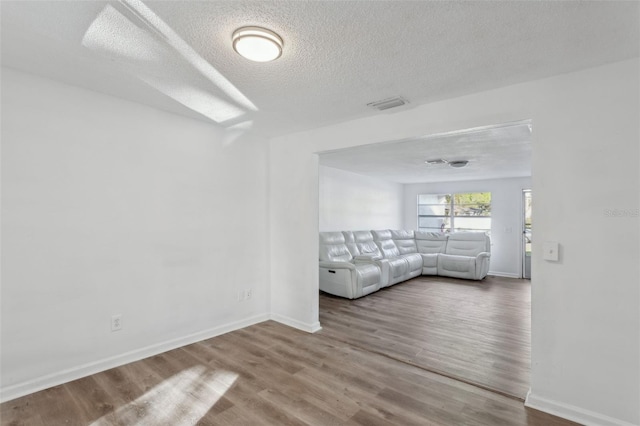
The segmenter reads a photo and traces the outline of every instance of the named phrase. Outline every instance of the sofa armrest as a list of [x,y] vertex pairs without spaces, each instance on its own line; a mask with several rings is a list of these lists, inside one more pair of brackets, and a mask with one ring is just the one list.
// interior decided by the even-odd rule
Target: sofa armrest
[[486,252],[482,252],[477,255],[476,266],[476,272],[475,279],[480,280],[484,278],[488,273],[489,269],[490,257],[490,253]]
[[385,287],[389,285],[390,279],[390,272],[389,259],[380,258],[374,261],[374,263],[380,268],[381,274],[381,287]]
[[319,263],[319,267],[329,269],[344,269],[355,270],[355,265],[349,262],[324,261],[320,261]]

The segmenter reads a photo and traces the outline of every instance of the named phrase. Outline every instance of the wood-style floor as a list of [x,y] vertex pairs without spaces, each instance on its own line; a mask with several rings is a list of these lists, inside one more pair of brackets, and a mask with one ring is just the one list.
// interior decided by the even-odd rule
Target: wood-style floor
[[[444,425],[524,425],[557,426],[574,424],[525,407],[521,401],[425,370],[331,337],[332,324],[339,316],[326,305],[340,306],[339,301],[323,297],[323,316],[327,321],[327,329],[315,334],[309,334],[269,321],[129,364],[0,404],[1,425],[265,425]],[[446,292],[435,284],[410,282],[393,289],[400,300],[410,299],[410,289],[423,287],[425,295]],[[381,304],[382,300],[374,294],[353,305]],[[369,316],[371,322],[377,321],[380,316]],[[383,291],[380,296],[391,295],[392,291]],[[370,306],[360,315],[365,319]],[[401,319],[406,312],[397,312]]]
[[530,281],[489,276],[481,282],[426,276],[416,278],[353,301],[322,294],[320,298],[320,321],[325,335],[386,356],[524,400],[529,388],[530,362]]

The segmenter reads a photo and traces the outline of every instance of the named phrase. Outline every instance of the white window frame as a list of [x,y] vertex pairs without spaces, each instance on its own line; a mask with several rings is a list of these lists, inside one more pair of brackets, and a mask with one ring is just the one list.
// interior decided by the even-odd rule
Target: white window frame
[[[482,232],[490,234],[491,230],[491,201],[489,207],[489,214],[487,215],[480,211],[478,217],[474,214],[468,215],[456,215],[456,208],[460,209],[461,205],[454,202],[457,194],[481,193],[479,192],[455,192],[457,193],[437,194],[419,194],[417,197],[417,224],[418,230],[425,230],[435,232],[455,232],[459,231]],[[489,227],[479,227],[477,228],[467,227],[461,228],[456,226],[456,218],[461,219],[488,219]],[[448,196],[450,201],[446,204],[440,203],[420,203],[420,196],[444,197]],[[441,218],[443,220],[440,226],[421,226],[421,218]],[[444,214],[421,214],[421,207],[425,208],[434,207],[444,207]],[[469,208],[472,210],[478,210],[474,208]]]

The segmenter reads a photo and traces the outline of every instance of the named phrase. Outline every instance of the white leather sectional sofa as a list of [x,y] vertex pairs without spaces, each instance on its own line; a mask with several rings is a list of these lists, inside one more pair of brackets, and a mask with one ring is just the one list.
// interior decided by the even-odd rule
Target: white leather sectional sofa
[[320,232],[319,256],[320,290],[335,295],[352,299],[361,297],[381,289],[410,279],[420,275],[436,275],[475,280],[482,280],[488,274],[490,254],[490,239],[485,233],[473,232],[460,232],[449,234],[432,233],[421,231],[393,230],[379,230],[375,231]]

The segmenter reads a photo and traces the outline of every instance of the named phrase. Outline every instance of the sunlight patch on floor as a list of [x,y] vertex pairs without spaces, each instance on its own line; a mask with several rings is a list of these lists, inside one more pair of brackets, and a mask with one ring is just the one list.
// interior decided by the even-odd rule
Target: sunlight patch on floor
[[204,366],[194,366],[175,375],[165,380],[138,398],[93,422],[90,426],[106,426],[114,424],[143,425],[155,425],[164,424],[177,426],[182,425],[195,425],[233,385],[239,376],[235,373],[223,370],[212,371]]

